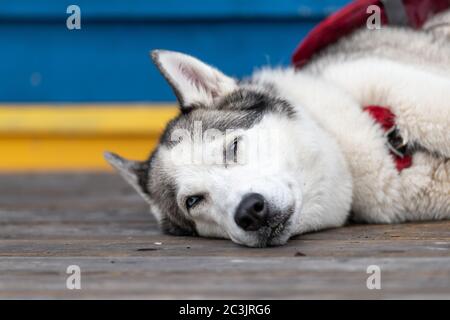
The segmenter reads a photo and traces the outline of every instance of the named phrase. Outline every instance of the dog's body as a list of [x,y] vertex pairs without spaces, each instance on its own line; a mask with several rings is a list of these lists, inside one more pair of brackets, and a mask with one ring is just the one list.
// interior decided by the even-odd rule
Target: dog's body
[[[153,54],[155,62],[174,89],[181,106],[182,114],[168,125],[159,146],[147,162],[131,162],[109,153],[107,158],[149,203],[153,212],[165,231],[174,234],[194,234],[210,237],[223,237],[248,246],[283,245],[291,236],[325,228],[342,226],[351,218],[360,222],[385,223],[450,218],[450,40],[442,30],[416,31],[393,28],[385,28],[377,31],[361,30],[330,47],[299,71],[292,69],[262,69],[247,81],[238,82],[191,57],[174,52],[158,51]],[[406,140],[413,159],[412,166],[399,172],[387,147],[385,131],[362,108],[369,105],[388,106],[395,115],[398,132]],[[190,151],[194,146],[205,146],[223,156],[224,163],[195,161]],[[261,139],[261,132],[268,133],[277,142]],[[271,149],[265,153],[260,151],[268,144]],[[189,162],[176,163],[181,157]],[[228,154],[233,154],[232,162],[228,161]]]

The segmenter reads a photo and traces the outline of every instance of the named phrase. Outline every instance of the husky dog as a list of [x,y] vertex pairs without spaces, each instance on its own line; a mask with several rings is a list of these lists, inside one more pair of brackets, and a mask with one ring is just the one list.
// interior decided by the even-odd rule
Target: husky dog
[[[307,232],[342,226],[349,220],[370,223],[387,223],[450,218],[450,39],[443,28],[431,28],[417,31],[385,26],[382,30],[359,30],[324,50],[299,71],[289,68],[263,68],[247,80],[239,81],[192,57],[178,52],[156,50],[151,53],[154,62],[173,89],[180,105],[180,114],[168,124],[157,147],[148,160],[141,162],[126,160],[112,153],[106,153],[106,158],[149,204],[163,231],[169,234],[227,238],[239,244],[254,247],[283,245],[293,236]],[[408,152],[412,157],[412,165],[398,172],[384,130],[363,108],[369,105],[388,106],[394,115],[399,136],[407,143]],[[205,161],[204,154],[212,154],[217,161]],[[198,158],[192,150],[203,149]]]

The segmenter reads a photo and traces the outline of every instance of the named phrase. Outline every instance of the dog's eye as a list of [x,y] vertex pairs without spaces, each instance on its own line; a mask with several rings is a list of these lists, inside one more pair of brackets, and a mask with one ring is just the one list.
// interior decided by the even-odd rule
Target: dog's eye
[[196,205],[202,200],[203,200],[203,196],[199,195],[194,195],[196,196],[189,196],[186,200],[186,207],[188,210],[195,206]]
[[238,147],[240,139],[240,137],[235,137],[231,143],[230,143],[226,149],[225,156],[225,164],[234,164],[238,162]]
[[233,162],[237,162],[237,156],[238,148],[239,138],[235,137],[237,138],[234,138],[232,146],[233,158]]

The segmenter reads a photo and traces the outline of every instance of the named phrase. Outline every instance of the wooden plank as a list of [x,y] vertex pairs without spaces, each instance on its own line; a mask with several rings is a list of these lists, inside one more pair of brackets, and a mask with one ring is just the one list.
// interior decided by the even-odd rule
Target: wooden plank
[[202,256],[268,257],[337,257],[341,258],[352,257],[450,257],[450,241],[422,240],[408,240],[386,241],[372,240],[364,241],[326,240],[291,240],[286,246],[260,249],[248,248],[236,245],[229,240],[222,240],[165,236],[160,234],[144,237],[135,236],[131,234],[107,235],[102,230],[103,238],[92,235],[77,236],[69,232],[64,239],[62,235],[57,239],[42,239],[42,237],[32,237],[28,240],[6,239],[0,242],[0,256],[5,257],[21,256],[28,257],[74,257],[78,256],[91,257],[120,256],[175,257]]
[[[450,221],[441,221],[392,225],[355,225],[298,236],[283,247],[257,249],[245,248],[226,240],[166,236],[160,233],[154,220],[149,214],[147,206],[118,176],[107,174],[27,174],[23,175],[0,175],[0,298],[195,298],[200,299],[223,298],[286,298],[291,299],[330,298],[450,298]],[[82,272],[82,291],[65,289],[66,267],[72,264],[80,265]],[[382,273],[382,290],[370,290],[366,289],[367,267],[372,264],[380,266]]]
[[436,221],[420,222],[385,225],[357,225],[355,224],[346,226],[345,228],[340,228],[302,235],[302,239],[314,240],[315,239],[340,240],[389,240],[393,241],[400,240],[438,240],[450,241],[450,221],[446,221]]
[[[72,258],[68,259],[60,258],[8,258],[0,260],[0,298],[18,297],[65,298],[181,298],[209,299],[220,298],[275,298],[298,299],[325,298],[415,298],[419,297],[450,298],[450,275],[448,267],[450,258],[409,258],[401,259],[391,258],[377,259],[369,258],[342,260],[336,259],[256,258],[195,257],[159,258]],[[67,290],[65,286],[67,265],[78,264],[81,270],[81,290]],[[381,290],[368,290],[366,286],[367,275],[366,270],[372,263],[380,266],[382,275]]]

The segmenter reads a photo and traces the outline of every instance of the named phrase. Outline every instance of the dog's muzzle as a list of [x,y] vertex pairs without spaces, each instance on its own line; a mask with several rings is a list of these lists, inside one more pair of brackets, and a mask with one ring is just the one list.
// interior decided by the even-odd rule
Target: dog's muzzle
[[237,225],[241,228],[246,231],[256,231],[267,225],[268,221],[269,211],[266,202],[264,198],[261,194],[255,193],[251,193],[244,196],[237,208],[235,214],[234,219]]

